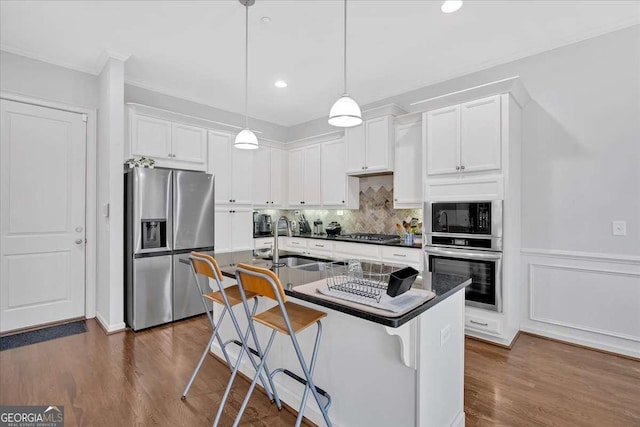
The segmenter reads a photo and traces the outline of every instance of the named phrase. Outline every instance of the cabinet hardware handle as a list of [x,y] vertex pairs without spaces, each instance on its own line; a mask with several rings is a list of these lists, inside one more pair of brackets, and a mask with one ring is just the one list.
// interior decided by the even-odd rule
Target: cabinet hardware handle
[[316,244],[314,245],[317,247],[319,247],[324,248],[325,246],[324,245]]
[[463,165],[459,168],[461,168],[461,170],[465,170],[465,166]]
[[343,205],[345,202],[343,199],[342,201]]
[[488,325],[488,323],[484,323],[475,321],[474,320],[470,320],[470,323],[478,325],[487,327]]
[[232,201],[230,198],[229,200],[230,204]]
[[397,198],[393,198],[395,199],[393,200],[397,202],[399,200]]
[[393,256],[402,257],[406,257],[406,254],[398,254],[394,253]]
[[459,171],[460,170],[460,166],[456,166],[456,170]]
[[169,158],[172,157],[171,153],[169,153],[168,156]]

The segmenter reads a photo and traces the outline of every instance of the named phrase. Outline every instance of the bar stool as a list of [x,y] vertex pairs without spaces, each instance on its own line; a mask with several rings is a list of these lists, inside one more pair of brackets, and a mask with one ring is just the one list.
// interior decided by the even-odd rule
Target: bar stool
[[[199,293],[202,297],[202,301],[212,329],[212,335],[180,399],[185,399],[209,351],[214,339],[217,339],[223,353],[226,362],[230,369],[234,369],[226,348],[230,342],[241,346],[241,354],[247,342],[250,328],[247,328],[247,333],[243,336],[241,329],[233,312],[232,307],[244,302],[243,299],[255,299],[251,313],[255,314],[258,304],[257,294],[253,292],[241,293],[237,283],[225,288],[222,283],[222,274],[216,261],[212,256],[196,252],[192,252],[189,257],[192,271]],[[223,343],[219,333],[219,328],[227,312],[241,341],[231,339]],[[271,390],[275,390],[265,367],[271,388],[268,388],[253,356],[258,354],[254,351],[249,353],[249,358],[254,368],[259,373],[262,384],[270,400],[274,400]],[[214,302],[224,306],[223,310],[218,321],[214,325],[214,320],[212,315]],[[207,278],[208,285],[204,287],[200,284],[199,276]],[[211,286],[212,281],[216,283],[218,290],[214,292]],[[211,309],[208,308],[207,301],[211,301]],[[208,289],[212,291],[207,293],[203,290]],[[254,343],[258,339],[253,335]]]
[[[332,425],[327,411],[331,403],[331,398],[325,391],[315,386],[312,378],[316,362],[322,330],[321,318],[326,317],[326,313],[288,301],[279,278],[270,270],[244,264],[239,264],[236,271],[236,278],[239,285],[240,294],[253,336],[256,336],[253,321],[272,329],[267,345],[263,354],[257,339],[255,342],[261,361],[233,425],[234,427],[238,425],[265,364],[277,331],[289,336],[303,371],[304,379],[281,368],[274,370],[269,376],[270,382],[278,372],[284,372],[305,385],[302,399],[295,425],[299,426],[302,422],[303,414],[310,390],[318,404],[327,425]],[[317,329],[315,342],[311,358],[311,363],[307,366],[295,335],[316,323]],[[279,305],[258,314],[250,313],[247,298],[254,294],[275,300]],[[214,422],[214,426],[218,425],[233,382],[238,371],[242,356],[245,352],[249,354],[249,350],[243,346],[239,357],[224,395]],[[326,405],[321,402],[320,393],[327,399]],[[278,397],[274,390],[274,395],[278,402]]]

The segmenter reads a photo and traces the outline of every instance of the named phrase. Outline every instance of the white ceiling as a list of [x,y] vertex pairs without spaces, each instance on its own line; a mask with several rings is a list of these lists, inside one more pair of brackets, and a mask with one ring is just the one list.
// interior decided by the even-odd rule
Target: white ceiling
[[[220,0],[204,2],[178,1],[0,1],[0,49],[94,73],[105,47],[132,54],[126,65],[127,82],[234,112],[243,112],[244,90],[244,8],[235,0]],[[349,92],[361,105],[463,74],[627,26],[639,22],[640,3],[636,1],[467,1],[459,12],[447,15],[440,12],[440,1],[410,0],[359,0],[349,2]],[[258,0],[250,10],[250,116],[289,126],[327,115],[332,102],[342,93],[342,2],[334,0]],[[276,89],[272,83],[281,78],[290,83],[287,89]],[[259,21],[264,15],[272,19],[267,25]]]

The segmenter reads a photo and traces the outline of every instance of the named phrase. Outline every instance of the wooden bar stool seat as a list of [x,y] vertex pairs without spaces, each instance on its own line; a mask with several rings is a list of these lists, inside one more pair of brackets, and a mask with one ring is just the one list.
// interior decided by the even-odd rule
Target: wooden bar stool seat
[[[289,317],[294,335],[319,321],[327,315],[326,313],[288,301],[283,304]],[[290,334],[285,319],[279,306],[274,307],[258,314],[252,317],[253,320],[279,332],[288,335]]]
[[[237,284],[225,287],[225,292],[230,305],[230,306],[234,306],[242,303],[242,299]],[[221,291],[216,291],[202,295],[207,299],[214,302],[224,306],[225,304],[224,297]],[[247,298],[251,299],[257,296],[257,294],[252,292],[247,292]]]

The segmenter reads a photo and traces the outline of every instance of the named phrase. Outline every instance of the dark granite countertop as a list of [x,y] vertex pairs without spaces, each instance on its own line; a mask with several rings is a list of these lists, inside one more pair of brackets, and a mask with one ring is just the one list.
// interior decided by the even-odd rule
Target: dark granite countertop
[[[354,308],[299,292],[294,289],[298,286],[313,282],[324,278],[324,271],[309,271],[298,268],[280,267],[273,270],[278,276],[285,289],[286,295],[380,324],[396,328],[402,325],[443,301],[457,292],[462,290],[471,283],[471,278],[425,272],[419,276],[413,284],[414,288],[429,290],[435,293],[436,297],[413,309],[400,317],[387,317]],[[242,263],[268,268],[272,268],[272,262],[266,259],[255,257],[252,251],[241,251],[232,253],[216,254],[215,256],[224,276],[234,278],[236,265]],[[281,250],[280,258],[282,260],[288,256],[301,257],[303,256]],[[403,266],[394,266],[400,268]]]
[[[401,239],[396,242],[387,243],[383,243],[372,241],[368,241],[364,240],[360,241],[347,240],[339,239],[335,236],[329,236],[325,234],[321,235],[305,234],[298,234],[290,236],[292,237],[326,240],[334,241],[339,242],[365,244],[370,244],[384,246],[402,247],[409,248],[422,249],[422,243],[415,243],[412,245],[406,245]],[[273,235],[254,235],[254,238],[273,238]],[[282,235],[279,237],[286,237],[288,236]]]

